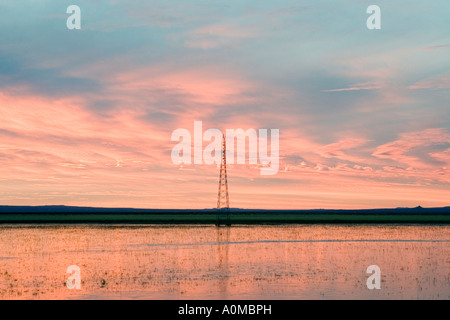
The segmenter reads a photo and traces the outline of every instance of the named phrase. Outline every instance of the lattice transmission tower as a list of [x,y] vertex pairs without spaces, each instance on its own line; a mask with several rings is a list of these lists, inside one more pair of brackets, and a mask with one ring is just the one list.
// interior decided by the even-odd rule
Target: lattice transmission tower
[[226,152],[226,141],[224,133],[222,139],[222,151],[220,171],[219,180],[219,185],[217,205],[218,210],[216,224],[218,227],[221,223],[221,217],[224,213],[226,216],[226,225],[230,225],[229,201],[228,185],[227,178]]

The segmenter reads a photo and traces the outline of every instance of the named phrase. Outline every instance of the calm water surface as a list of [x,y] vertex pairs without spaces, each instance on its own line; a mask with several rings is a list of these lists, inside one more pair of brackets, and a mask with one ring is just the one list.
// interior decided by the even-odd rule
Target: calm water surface
[[[30,226],[0,225],[0,299],[450,299],[450,226],[303,225],[291,226],[234,226],[229,229],[206,226],[116,226],[88,225],[66,226]],[[66,267],[75,264],[81,268],[82,285],[80,290],[68,290]],[[366,271],[369,265],[378,265],[381,270],[381,290],[369,290],[365,284],[369,275]]]

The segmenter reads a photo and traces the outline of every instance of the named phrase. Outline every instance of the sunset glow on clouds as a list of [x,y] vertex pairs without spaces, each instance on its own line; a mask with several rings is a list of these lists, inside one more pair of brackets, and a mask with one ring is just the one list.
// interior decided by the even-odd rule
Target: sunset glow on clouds
[[367,1],[317,3],[297,1],[216,1],[212,4],[199,1],[78,1],[82,14],[82,31],[67,30],[65,10],[71,1],[0,1],[0,205],[33,205],[56,204],[87,206],[154,208],[212,208],[216,202],[219,172],[216,165],[173,165],[170,154],[175,144],[170,135],[178,127],[193,131],[194,121],[203,121],[203,128],[280,129],[280,171],[274,176],[261,176],[259,165],[233,165],[228,168],[231,207],[246,208],[354,208],[450,205],[450,50],[449,2],[435,0],[432,5],[417,1],[406,9],[401,1],[379,1],[383,14],[383,30],[369,31],[365,26]]

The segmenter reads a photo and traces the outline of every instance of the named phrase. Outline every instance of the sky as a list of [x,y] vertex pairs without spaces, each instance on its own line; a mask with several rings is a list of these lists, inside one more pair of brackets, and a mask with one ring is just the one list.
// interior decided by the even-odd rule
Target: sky
[[[149,208],[212,208],[216,206],[219,172],[217,164],[174,164],[170,155],[176,143],[171,140],[172,131],[182,128],[194,133],[194,121],[202,121],[204,129],[279,129],[279,172],[264,177],[259,164],[228,165],[230,207],[268,209],[427,207],[450,206],[450,2],[446,0],[420,1],[381,0],[253,1],[248,0],[206,1],[164,1],[0,0],[0,205],[62,205]],[[69,30],[66,25],[68,5],[77,4],[81,10],[81,30]],[[381,8],[381,30],[368,30],[366,7],[374,4]]]

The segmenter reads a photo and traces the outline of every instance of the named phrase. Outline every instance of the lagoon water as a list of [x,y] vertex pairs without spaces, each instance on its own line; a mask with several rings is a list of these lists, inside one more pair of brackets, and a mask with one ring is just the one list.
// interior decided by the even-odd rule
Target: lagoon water
[[[237,226],[217,228],[212,226],[50,225],[2,225],[0,229],[0,299],[450,299],[450,226],[408,225],[300,225],[278,226]],[[377,265],[381,271],[381,289],[368,290],[366,283],[368,278],[367,267]],[[81,271],[81,289],[67,289],[66,282],[69,276],[67,267],[77,265]]]

